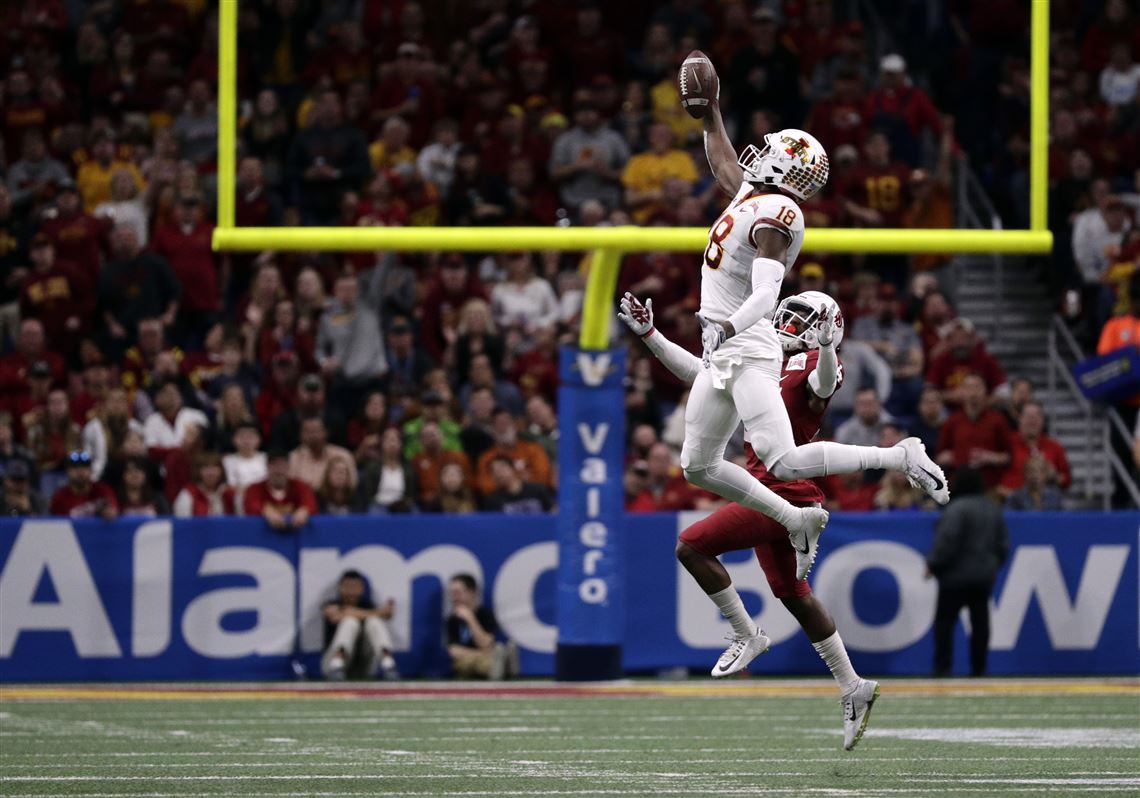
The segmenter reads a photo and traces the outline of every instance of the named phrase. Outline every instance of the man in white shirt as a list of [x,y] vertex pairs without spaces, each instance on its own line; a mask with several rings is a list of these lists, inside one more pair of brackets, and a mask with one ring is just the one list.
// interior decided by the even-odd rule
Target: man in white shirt
[[267,461],[266,454],[260,450],[261,438],[260,430],[253,422],[239,425],[233,435],[233,443],[237,452],[223,456],[222,462],[228,484],[239,492],[249,485],[265,480],[267,476]]
[[208,427],[208,419],[202,411],[184,406],[181,390],[177,380],[169,379],[159,385],[154,394],[154,401],[156,412],[149,416],[143,426],[144,441],[148,450],[169,450],[181,447],[190,426],[197,426],[203,430]]

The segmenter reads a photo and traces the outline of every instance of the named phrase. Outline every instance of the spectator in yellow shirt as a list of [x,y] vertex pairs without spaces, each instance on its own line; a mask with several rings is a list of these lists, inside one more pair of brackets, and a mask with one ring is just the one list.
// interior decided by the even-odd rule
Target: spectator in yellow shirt
[[651,126],[648,134],[649,149],[645,152],[634,156],[628,161],[621,178],[625,191],[626,203],[634,209],[632,215],[635,222],[643,224],[650,220],[657,212],[667,210],[689,193],[698,176],[695,164],[688,152],[672,147],[673,138],[672,132],[667,124],[659,122]]
[[111,201],[111,183],[113,175],[120,170],[126,171],[134,181],[138,193],[142,193],[145,188],[145,181],[135,164],[115,157],[115,141],[109,133],[99,132],[92,143],[90,159],[82,163],[78,170],[76,181],[87,212],[92,213],[100,204]]
[[414,171],[418,152],[408,145],[411,127],[402,117],[392,116],[382,126],[380,137],[370,145],[368,149],[371,163],[374,171],[394,170],[399,173]]
[[650,95],[653,119],[668,125],[672,133],[675,142],[682,145],[692,139],[700,139],[703,134],[703,121],[690,117],[680,104],[680,98],[675,75],[671,73],[651,88]]

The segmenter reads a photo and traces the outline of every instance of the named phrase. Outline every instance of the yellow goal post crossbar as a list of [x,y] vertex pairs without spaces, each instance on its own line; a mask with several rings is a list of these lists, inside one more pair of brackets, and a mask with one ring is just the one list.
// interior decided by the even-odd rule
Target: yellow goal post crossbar
[[[707,244],[708,230],[701,228],[638,227],[634,226],[596,228],[554,227],[330,227],[264,228],[235,226],[237,9],[239,0],[221,0],[219,9],[218,176],[217,225],[212,243],[216,250],[431,251],[460,251],[483,252],[513,249],[564,251],[595,251],[586,288],[579,345],[587,350],[607,347],[616,284],[622,253],[645,251],[701,251]],[[1052,250],[1052,234],[1047,228],[1048,64],[1049,0],[1031,0],[1030,230],[907,229],[808,229],[805,239],[804,251],[832,253],[1042,254]]]

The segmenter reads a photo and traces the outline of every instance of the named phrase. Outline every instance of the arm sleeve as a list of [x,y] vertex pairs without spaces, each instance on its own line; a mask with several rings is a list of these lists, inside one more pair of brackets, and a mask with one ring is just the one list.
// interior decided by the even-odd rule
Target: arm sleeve
[[658,330],[654,329],[650,334],[643,339],[646,345],[655,357],[673,374],[680,380],[686,384],[691,384],[700,370],[700,359],[667,338]]
[[752,293],[736,312],[731,315],[728,320],[737,334],[752,326],[775,309],[786,266],[772,258],[758,257],[753,261],[752,274]]
[[820,347],[820,352],[815,369],[808,376],[808,385],[819,398],[826,399],[832,395],[838,386],[838,360],[835,349],[834,343],[827,346]]

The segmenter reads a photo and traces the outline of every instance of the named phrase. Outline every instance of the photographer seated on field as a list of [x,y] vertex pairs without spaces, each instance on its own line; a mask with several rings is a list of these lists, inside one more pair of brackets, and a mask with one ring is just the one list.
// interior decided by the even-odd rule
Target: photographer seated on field
[[380,676],[388,681],[400,678],[392,654],[392,642],[386,621],[392,617],[395,602],[390,598],[379,608],[370,600],[367,582],[361,573],[355,570],[347,570],[340,577],[337,587],[337,597],[323,605],[325,650],[321,662],[321,673],[331,681],[340,681],[350,676],[354,678],[372,678]]
[[513,641],[505,644],[495,641],[499,628],[491,609],[478,603],[478,583],[471,574],[462,573],[451,577],[448,587],[452,610],[446,621],[448,651],[454,674],[461,678],[489,679],[495,681],[518,675],[518,647]]

